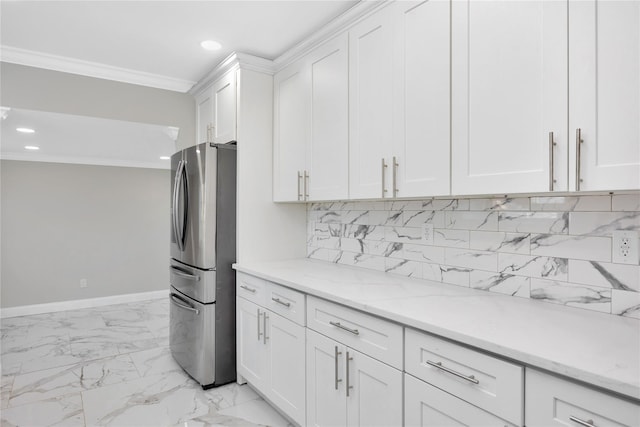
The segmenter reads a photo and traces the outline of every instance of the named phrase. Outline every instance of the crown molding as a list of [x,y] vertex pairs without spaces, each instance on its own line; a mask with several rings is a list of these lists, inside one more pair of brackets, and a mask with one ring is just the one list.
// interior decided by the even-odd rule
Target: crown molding
[[275,71],[279,71],[288,65],[300,58],[313,49],[341,33],[347,30],[352,26],[374,12],[389,5],[394,0],[361,0],[355,5],[315,32],[293,47],[274,59]]
[[126,160],[85,157],[61,156],[44,155],[33,152],[28,153],[14,152],[0,153],[0,160],[7,160],[24,161],[54,163],[77,164],[97,166],[126,167],[153,169],[161,169],[170,170],[170,162],[165,160],[163,164],[156,162],[150,162]]
[[274,71],[273,61],[245,53],[233,52],[228,56],[219,64],[202,78],[189,91],[190,94],[195,95],[208,86],[230,71],[236,69],[241,69],[254,71],[266,74],[273,75]]
[[61,56],[43,53],[4,45],[0,45],[0,61],[34,67],[97,78],[121,82],[186,93],[196,82],[123,68]]

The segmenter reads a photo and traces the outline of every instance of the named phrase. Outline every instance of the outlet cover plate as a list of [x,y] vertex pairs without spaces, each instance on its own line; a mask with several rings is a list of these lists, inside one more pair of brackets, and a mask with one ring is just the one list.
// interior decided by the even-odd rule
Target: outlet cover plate
[[434,231],[433,224],[428,223],[424,223],[422,227],[422,240],[427,244],[433,245],[434,241]]
[[613,231],[612,248],[612,261],[615,263],[638,265],[640,259],[638,250],[639,242],[639,236],[637,231],[623,230]]

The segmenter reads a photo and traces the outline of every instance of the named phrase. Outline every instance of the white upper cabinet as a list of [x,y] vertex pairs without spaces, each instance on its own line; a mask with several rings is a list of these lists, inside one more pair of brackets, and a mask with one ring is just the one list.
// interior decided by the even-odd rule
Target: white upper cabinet
[[391,147],[393,135],[393,77],[392,8],[387,7],[357,24],[349,30],[349,119],[350,123],[349,154],[349,194],[351,199],[391,197],[389,189]]
[[236,70],[231,70],[224,75],[218,80],[198,94],[196,95],[197,139],[196,143],[208,142],[217,143],[225,143],[236,140],[236,108],[237,104],[236,83]]
[[196,96],[196,121],[197,137],[196,144],[211,141],[212,111],[213,100],[211,95],[212,93],[210,87]]
[[[569,128],[572,134],[571,144],[572,150],[570,173],[571,190],[616,190],[640,188],[640,1],[615,1],[571,0],[569,4],[569,50],[570,54],[569,103]],[[581,182],[576,183],[578,172]],[[575,162],[580,162],[577,170]]]
[[304,200],[304,195],[306,160],[306,148],[308,144],[309,112],[309,86],[306,62],[298,61],[279,72],[274,78],[275,105],[274,116],[274,201],[297,201]]
[[[458,195],[549,191],[553,182],[553,190],[567,190],[567,156],[568,138],[567,131],[567,3],[562,1],[453,1],[452,6],[452,193]],[[555,145],[550,144],[552,131]]]
[[430,0],[426,1],[401,1],[394,5],[394,91],[394,120],[393,157],[391,161],[393,194],[387,194],[394,197],[411,197],[448,195],[450,191],[449,177],[450,165],[450,0]]
[[313,51],[306,59],[309,65],[310,79],[311,134],[307,155],[308,185],[308,200],[325,200],[346,199],[348,195],[349,128],[348,95],[348,41],[347,34],[343,34]]
[[212,119],[213,126],[212,131],[212,142],[217,143],[225,143],[236,140],[236,110],[237,106],[236,83],[236,71],[234,70],[227,73],[219,80],[214,83],[212,87],[213,110]]
[[303,58],[276,74],[274,83],[275,93],[274,176],[274,201],[298,201],[346,199],[348,195],[348,131],[349,127],[348,102],[348,50],[347,35],[343,34],[317,48]]

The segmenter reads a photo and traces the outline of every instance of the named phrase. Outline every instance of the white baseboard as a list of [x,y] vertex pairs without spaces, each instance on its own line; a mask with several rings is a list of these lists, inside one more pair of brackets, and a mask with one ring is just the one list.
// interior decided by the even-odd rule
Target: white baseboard
[[140,293],[117,295],[104,297],[57,302],[13,307],[4,308],[0,309],[0,318],[5,318],[71,310],[125,303],[155,299],[164,298],[168,296],[169,290],[153,291]]

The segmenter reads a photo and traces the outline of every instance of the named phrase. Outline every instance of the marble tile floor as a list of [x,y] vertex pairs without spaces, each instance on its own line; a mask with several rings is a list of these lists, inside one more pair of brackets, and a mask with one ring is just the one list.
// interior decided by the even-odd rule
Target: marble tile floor
[[1,390],[0,427],[79,426],[172,426],[192,427],[215,426],[260,426],[287,427],[289,423],[247,385],[240,386],[235,383],[205,391],[175,363],[168,348],[169,320],[168,298],[70,311],[1,319]]

